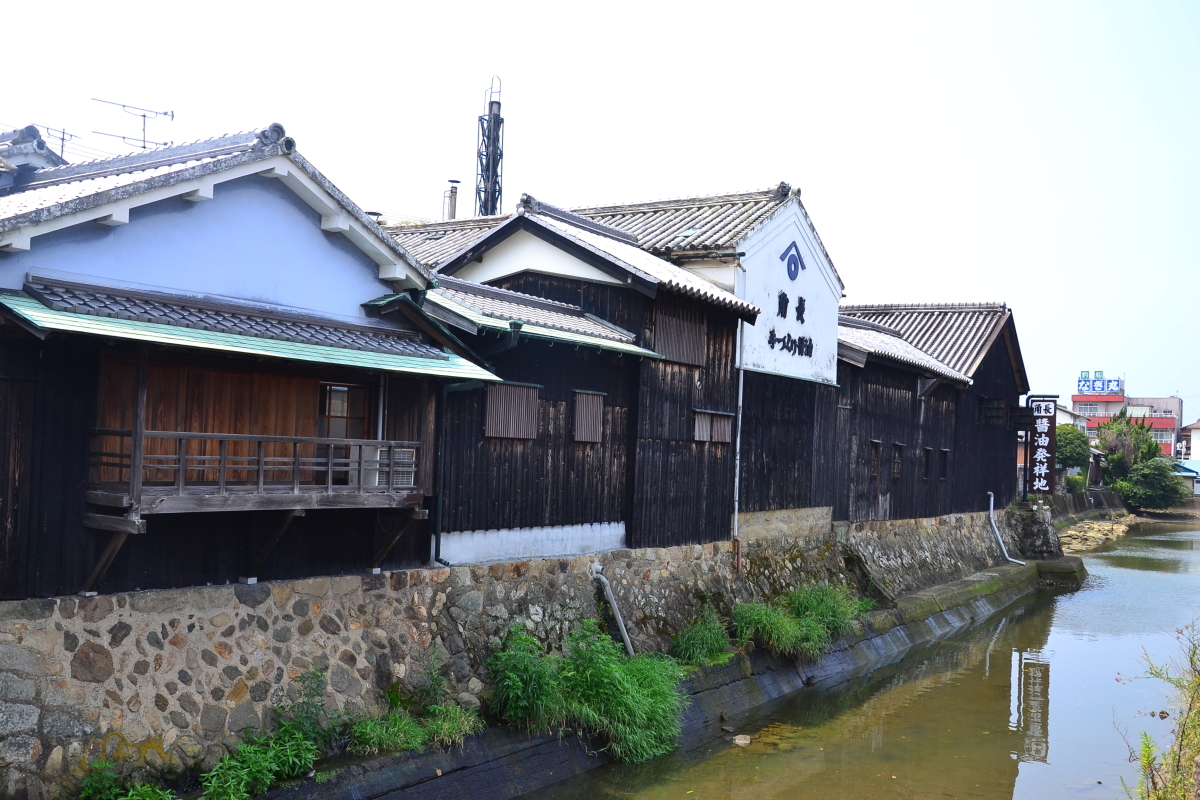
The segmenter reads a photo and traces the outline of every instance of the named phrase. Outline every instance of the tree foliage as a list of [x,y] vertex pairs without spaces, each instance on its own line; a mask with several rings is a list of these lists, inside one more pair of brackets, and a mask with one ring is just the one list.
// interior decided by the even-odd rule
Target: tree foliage
[[1182,480],[1174,474],[1174,463],[1167,458],[1157,457],[1134,466],[1126,478],[1114,482],[1113,488],[1127,504],[1138,509],[1166,509],[1182,505],[1189,494],[1186,486]]
[[1090,463],[1091,455],[1089,442],[1085,433],[1069,423],[1056,426],[1057,450],[1056,459],[1058,464],[1067,469],[1074,468],[1086,469]]
[[1098,432],[1098,446],[1106,453],[1105,479],[1106,483],[1115,487],[1117,481],[1128,478],[1134,468],[1141,464],[1156,459],[1162,454],[1159,444],[1154,441],[1144,418],[1129,418],[1127,410],[1123,409],[1108,422],[1100,425]]

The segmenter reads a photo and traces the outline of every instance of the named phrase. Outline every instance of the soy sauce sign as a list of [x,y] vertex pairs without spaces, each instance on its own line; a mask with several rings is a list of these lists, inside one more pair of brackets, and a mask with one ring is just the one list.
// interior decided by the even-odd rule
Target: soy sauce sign
[[1034,493],[1053,493],[1055,488],[1056,444],[1056,428],[1055,424],[1056,406],[1055,401],[1031,400],[1029,404],[1032,410],[1034,420],[1031,441],[1033,447],[1032,464],[1032,479],[1029,485],[1029,490]]

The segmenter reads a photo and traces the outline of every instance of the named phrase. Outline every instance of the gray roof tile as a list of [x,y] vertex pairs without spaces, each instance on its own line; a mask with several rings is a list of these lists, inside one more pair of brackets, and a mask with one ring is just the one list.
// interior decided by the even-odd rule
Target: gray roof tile
[[906,365],[933,376],[964,384],[971,382],[969,377],[939,361],[904,339],[900,333],[886,326],[850,317],[839,315],[838,342],[869,354]]
[[364,326],[341,326],[328,322],[284,315],[268,314],[259,309],[198,301],[169,295],[60,282],[32,276],[24,289],[52,310],[153,323],[276,340],[371,352],[439,359],[447,357],[438,347],[422,343],[418,334],[399,330],[371,330]]
[[1011,312],[1005,304],[929,304],[843,305],[838,309],[841,315],[880,324],[898,331],[905,340],[952,369],[969,377],[973,375],[994,340],[1011,316]]

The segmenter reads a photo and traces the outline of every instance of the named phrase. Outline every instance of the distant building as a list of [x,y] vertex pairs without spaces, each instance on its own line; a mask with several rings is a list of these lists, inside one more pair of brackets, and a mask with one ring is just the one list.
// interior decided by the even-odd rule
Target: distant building
[[1184,456],[1188,458],[1194,458],[1200,454],[1200,419],[1196,422],[1183,428],[1184,433],[1183,438],[1185,445],[1185,451]]
[[1182,399],[1178,397],[1134,397],[1126,395],[1123,379],[1105,379],[1102,372],[1089,373],[1084,371],[1078,381],[1077,393],[1072,396],[1073,412],[1088,418],[1086,430],[1090,440],[1094,442],[1098,436],[1098,428],[1123,410],[1131,417],[1142,418],[1151,429],[1151,434],[1166,456],[1175,455],[1176,444],[1180,439],[1180,429],[1182,414]]

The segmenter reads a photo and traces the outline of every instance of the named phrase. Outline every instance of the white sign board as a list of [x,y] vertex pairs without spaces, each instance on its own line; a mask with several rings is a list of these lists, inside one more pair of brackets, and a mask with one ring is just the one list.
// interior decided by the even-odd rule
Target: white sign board
[[758,306],[762,311],[754,325],[744,324],[740,366],[744,369],[828,383],[836,383],[837,337],[837,316],[842,287],[797,200],[793,200],[783,207],[760,228],[752,232],[738,247],[747,254],[740,260],[745,270],[738,282],[739,296]]

